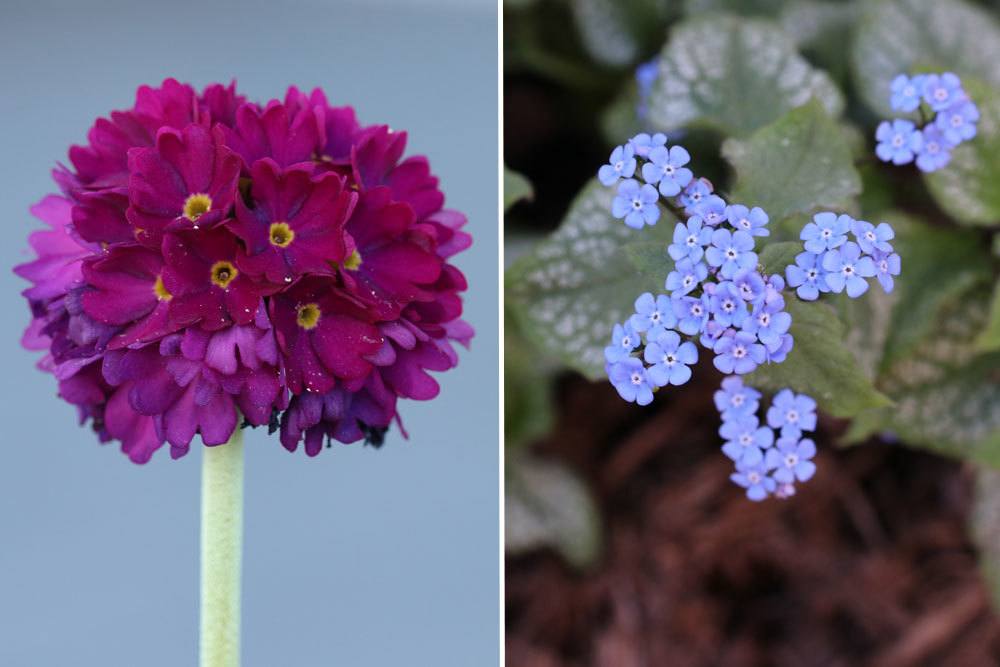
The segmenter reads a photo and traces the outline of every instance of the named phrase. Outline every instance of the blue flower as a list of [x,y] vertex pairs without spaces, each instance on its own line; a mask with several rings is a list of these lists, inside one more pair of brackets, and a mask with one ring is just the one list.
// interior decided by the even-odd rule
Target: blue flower
[[883,253],[876,251],[873,256],[873,260],[876,270],[876,277],[886,293],[892,292],[894,285],[894,281],[893,276],[899,276],[901,268],[901,260],[899,255],[895,253]]
[[832,292],[839,293],[845,290],[850,298],[855,298],[865,293],[868,288],[868,283],[863,279],[876,275],[875,267],[871,257],[861,255],[860,248],[855,242],[847,242],[840,248],[829,251],[823,256],[822,265],[826,273],[826,282]]
[[880,223],[877,227],[866,221],[857,220],[852,223],[852,231],[857,240],[857,242],[863,252],[870,254],[877,250],[883,252],[892,252],[892,245],[888,242],[894,239],[894,232],[891,226],[886,223]]
[[633,149],[636,156],[644,158],[647,158],[652,150],[657,147],[666,145],[667,139],[666,135],[661,133],[656,133],[651,136],[647,133],[639,133],[627,142]]
[[746,374],[751,372],[759,365],[765,361],[766,354],[764,346],[757,342],[756,337],[752,334],[740,331],[731,336],[724,336],[717,340],[713,349],[716,355],[713,362],[717,369],[726,374]]
[[830,212],[823,212],[813,215],[813,221],[805,225],[800,234],[800,239],[804,241],[804,246],[807,251],[819,254],[829,249],[833,249],[844,243],[847,239],[846,235],[853,220],[850,216],[837,214]]
[[710,313],[707,294],[700,297],[676,297],[672,298],[673,311],[678,321],[677,328],[682,332],[688,335],[696,335],[704,328]]
[[634,149],[629,145],[617,146],[612,152],[609,159],[609,163],[604,165],[599,169],[598,176],[601,183],[606,186],[610,186],[614,184],[621,178],[631,178],[635,173],[637,162],[634,156]]
[[606,361],[610,363],[615,363],[630,358],[632,352],[637,348],[641,341],[640,337],[629,321],[624,324],[615,324],[613,329],[611,345],[605,348],[604,352]]
[[903,74],[898,74],[891,83],[891,108],[896,111],[911,112],[919,107],[922,98],[926,76],[922,75],[917,75],[911,78]]
[[927,125],[923,131],[924,139],[916,160],[917,168],[926,173],[933,172],[944,167],[951,161],[951,150],[956,144],[951,142],[939,128],[933,125]]
[[956,145],[975,136],[977,131],[976,124],[980,118],[980,113],[977,106],[971,100],[964,100],[958,102],[937,114],[934,124],[952,144]]
[[719,284],[714,293],[710,298],[710,306],[714,321],[723,327],[740,327],[748,316],[747,302],[742,297],[739,290],[734,283],[727,281]]
[[789,437],[800,438],[803,431],[814,431],[817,423],[815,400],[805,394],[797,394],[786,388],[776,394],[767,413],[767,422],[770,427],[781,430],[782,437]]
[[769,347],[777,345],[780,341],[780,337],[787,332],[791,325],[792,319],[790,315],[783,310],[784,305],[783,300],[775,300],[771,302],[765,302],[756,306],[752,314],[743,323],[742,328],[744,332],[755,335],[760,342]]
[[608,371],[610,381],[623,399],[630,402],[635,402],[640,405],[648,405],[653,400],[653,385],[641,360],[631,357],[611,365]]
[[704,226],[701,217],[693,216],[685,223],[677,223],[673,236],[673,243],[668,248],[668,254],[676,261],[686,257],[697,263],[702,257],[704,252],[704,247],[710,243],[712,232],[710,228]]
[[777,341],[770,345],[765,345],[765,358],[767,363],[781,363],[786,359],[788,354],[792,349],[794,345],[794,339],[791,333],[786,333],[781,335]]
[[675,263],[675,270],[669,273],[665,282],[665,289],[671,292],[671,297],[680,297],[688,294],[707,278],[709,268],[702,262],[694,263],[689,257]]
[[693,177],[691,170],[682,166],[690,162],[690,155],[683,147],[675,145],[668,149],[663,146],[653,148],[649,154],[649,160],[642,168],[642,175],[646,182],[654,185],[658,183],[659,191],[663,196],[674,196],[680,193],[682,188],[690,183]]
[[890,122],[886,121],[881,122],[877,128],[876,135],[877,144],[876,149],[877,156],[884,162],[891,162],[896,165],[906,164],[914,160],[914,155],[920,151],[923,140],[923,136],[920,130],[916,129],[911,121],[897,119]]
[[753,252],[754,244],[753,238],[749,233],[742,231],[731,232],[725,229],[717,229],[712,234],[711,245],[706,250],[706,258],[710,266],[719,267],[722,277],[729,279],[742,272],[754,269],[758,260],[757,255]]
[[621,182],[618,188],[618,194],[612,204],[612,213],[615,218],[624,219],[626,225],[636,229],[640,229],[646,224],[654,226],[660,215],[660,210],[657,204],[658,196],[655,188],[647,184],[640,186],[639,182],[633,179],[628,179]]
[[716,195],[709,195],[694,207],[695,211],[701,216],[706,225],[714,227],[718,225],[726,219],[726,203],[722,198]]
[[756,503],[765,499],[776,490],[776,481],[768,474],[763,461],[759,465],[752,466],[741,464],[737,464],[735,473],[731,474],[730,479],[736,484],[746,489],[746,497]]
[[697,207],[712,193],[713,189],[710,182],[703,178],[699,178],[690,182],[679,197],[680,202],[685,208],[686,215],[691,216],[698,215]]
[[681,342],[680,336],[674,331],[665,330],[659,332],[653,341],[644,348],[644,357],[647,363],[653,364],[648,368],[649,378],[658,386],[664,386],[668,384],[677,386],[685,383],[691,378],[691,370],[689,366],[697,362],[698,354],[695,345],[689,341]]
[[737,330],[723,326],[711,318],[703,328],[699,341],[701,345],[707,349],[712,350],[717,340],[725,335],[732,335]]
[[749,270],[738,273],[733,279],[733,282],[739,291],[743,299],[751,304],[763,300],[766,290],[764,279],[756,270]]
[[817,468],[811,459],[816,455],[816,444],[810,439],[804,439],[800,440],[796,437],[781,437],[774,446],[766,452],[765,466],[772,471],[772,475],[776,482],[783,484],[792,484],[796,481],[805,482],[812,478]]
[[926,75],[923,88],[923,98],[934,111],[941,111],[946,109],[957,101],[966,97],[961,85],[961,80],[953,73],[947,72],[941,75],[933,74]]
[[724,421],[719,429],[719,433],[726,441],[722,447],[723,453],[737,464],[756,465],[762,462],[764,457],[764,450],[772,446],[774,439],[774,433],[770,428],[760,425],[756,416],[751,414]]
[[645,118],[648,112],[648,101],[652,87],[658,77],[658,68],[657,57],[641,64],[636,68],[635,75],[638,91],[638,101],[636,111],[637,117],[641,119]]
[[769,231],[766,227],[769,221],[767,214],[759,207],[754,207],[750,210],[746,206],[737,204],[726,207],[726,217],[732,227],[735,229],[747,232],[754,236],[769,236]]
[[738,376],[728,376],[721,382],[721,389],[716,391],[713,396],[716,407],[724,421],[739,417],[755,414],[759,407],[760,392],[744,384],[742,379]]
[[636,332],[652,331],[658,328],[672,328],[676,323],[670,299],[664,295],[659,295],[655,299],[651,293],[647,292],[640,295],[635,301],[635,313],[630,318],[628,322]]
[[786,267],[786,275],[789,287],[795,287],[798,297],[803,300],[812,301],[818,298],[819,293],[824,293],[829,291],[819,255],[807,251],[797,255],[795,264]]

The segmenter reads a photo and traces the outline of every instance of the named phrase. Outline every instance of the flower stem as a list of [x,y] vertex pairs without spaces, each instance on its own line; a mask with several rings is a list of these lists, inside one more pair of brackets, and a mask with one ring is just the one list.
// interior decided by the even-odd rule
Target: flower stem
[[240,660],[240,597],[243,501],[243,453],[242,430],[237,427],[228,443],[220,446],[203,447],[201,538],[201,612],[200,667],[238,667]]

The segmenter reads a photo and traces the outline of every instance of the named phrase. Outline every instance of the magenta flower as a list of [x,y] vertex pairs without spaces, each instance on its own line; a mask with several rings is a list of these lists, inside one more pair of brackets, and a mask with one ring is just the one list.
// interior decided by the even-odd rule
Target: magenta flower
[[184,456],[198,434],[207,446],[227,442],[241,422],[281,430],[281,443],[292,452],[304,441],[307,455],[316,455],[328,441],[381,443],[393,420],[399,425],[398,398],[429,400],[440,391],[433,373],[453,368],[458,362],[454,342],[467,346],[474,332],[461,318],[465,277],[448,260],[471,244],[463,214],[443,208],[444,197],[425,157],[404,157],[407,135],[381,126],[361,127],[351,107],[331,107],[319,89],[308,94],[291,87],[284,99],[258,106],[238,95],[234,85],[211,85],[201,92],[171,79],[157,87],[139,87],[134,107],[95,122],[86,145],[70,148],[70,165],[52,172],[62,194],[45,197],[31,212],[49,226],[29,238],[37,257],[14,270],[32,284],[24,293],[33,316],[22,341],[26,348],[46,352],[38,367],[56,376],[60,397],[74,405],[102,442],[117,440],[131,460],[143,464],[166,443],[172,457]]

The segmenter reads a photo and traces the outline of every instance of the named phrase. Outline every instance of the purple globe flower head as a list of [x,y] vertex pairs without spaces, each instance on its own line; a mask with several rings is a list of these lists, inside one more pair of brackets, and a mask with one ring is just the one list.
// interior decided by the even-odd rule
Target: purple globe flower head
[[704,226],[701,216],[693,216],[685,223],[678,222],[675,227],[673,237],[673,242],[668,248],[668,253],[673,260],[677,261],[687,258],[694,262],[698,262],[704,254],[704,247],[710,244],[712,232],[711,228]]
[[812,478],[816,471],[816,467],[812,460],[816,453],[815,443],[810,439],[799,440],[797,436],[788,437],[783,436],[776,441],[774,448],[767,450],[765,458],[765,465],[772,473],[774,480],[780,484],[790,485],[797,481],[805,482]]
[[895,253],[884,253],[876,251],[872,258],[875,265],[876,273],[876,277],[883,289],[887,293],[891,293],[894,287],[894,276],[899,276],[901,269],[901,259],[899,255]]
[[636,170],[637,162],[634,156],[634,148],[629,144],[622,146],[617,146],[612,152],[609,159],[609,163],[600,167],[598,174],[599,181],[606,186],[611,186],[618,182],[620,178],[632,178]]
[[624,219],[626,225],[635,229],[640,229],[646,225],[654,226],[660,216],[660,210],[657,204],[658,197],[656,189],[652,186],[647,184],[640,185],[638,181],[630,178],[621,182],[618,188],[618,194],[612,203],[612,213],[615,218]]
[[959,77],[949,71],[942,74],[929,74],[925,76],[923,90],[923,98],[933,111],[943,111],[958,101],[966,98]]
[[766,301],[754,307],[753,313],[742,322],[742,330],[747,333],[755,335],[760,342],[769,347],[774,346],[780,342],[780,337],[789,330],[792,320],[791,315],[783,310],[784,305],[783,301],[774,300],[770,303]]
[[763,461],[755,465],[737,464],[736,471],[730,477],[731,481],[745,489],[747,498],[755,502],[760,502],[776,491],[776,482],[769,474]]
[[796,256],[795,264],[786,267],[786,277],[790,287],[796,288],[796,293],[800,299],[808,301],[816,300],[819,294],[828,292],[829,288],[826,283],[825,276],[820,256],[814,253],[806,251]]
[[666,135],[662,133],[655,133],[651,135],[647,133],[639,133],[629,140],[628,145],[634,150],[634,155],[646,159],[648,159],[652,150],[666,145],[667,139]]
[[736,417],[724,421],[719,429],[719,433],[725,441],[721,449],[725,455],[738,464],[754,466],[760,464],[764,458],[764,451],[772,446],[774,439],[774,433],[770,428],[760,425],[756,416],[751,414],[746,416]]
[[710,313],[710,307],[708,294],[701,297],[672,297],[672,304],[673,310],[677,320],[677,329],[688,335],[696,335],[702,331],[707,324]]
[[868,288],[868,284],[865,278],[874,277],[876,272],[874,262],[870,256],[862,256],[860,247],[855,242],[848,242],[839,248],[829,251],[823,256],[822,263],[823,269],[827,272],[826,280],[831,292],[838,293],[846,291],[849,297],[856,298],[866,292]]
[[894,239],[894,231],[888,223],[880,223],[876,226],[866,221],[855,220],[852,225],[852,232],[863,253],[871,254],[876,251],[885,252],[892,252],[892,245],[888,242]]
[[898,74],[891,83],[891,96],[890,100],[891,108],[895,111],[900,111],[908,113],[916,110],[921,103],[926,79],[925,75],[916,75],[911,78],[903,74]]
[[776,394],[767,413],[767,422],[770,427],[781,430],[782,437],[800,438],[803,431],[814,431],[817,423],[816,409],[817,405],[814,399],[804,394],[796,394],[789,389],[783,389]]
[[769,236],[770,232],[766,227],[769,221],[767,214],[759,207],[754,207],[750,209],[746,206],[737,204],[728,206],[725,213],[726,218],[734,229],[747,232],[754,236]]
[[681,194],[679,198],[680,203],[685,207],[685,214],[689,216],[699,215],[697,208],[713,191],[713,187],[710,181],[704,178],[700,178],[691,181]]
[[659,193],[665,196],[674,196],[680,193],[682,189],[690,183],[693,177],[691,170],[683,166],[690,162],[690,155],[683,147],[675,145],[671,147],[659,146],[650,150],[648,157],[649,161],[642,166],[642,176],[647,183],[658,186]]
[[184,455],[197,434],[207,446],[228,442],[241,418],[251,426],[282,427],[282,444],[292,451],[303,437],[312,456],[325,436],[345,442],[382,437],[392,421],[398,421],[398,398],[432,399],[440,388],[429,372],[449,370],[459,362],[453,343],[467,346],[474,332],[461,318],[465,277],[447,259],[471,245],[463,214],[443,208],[444,199],[425,157],[404,158],[406,133],[359,125],[351,107],[331,108],[320,90],[307,95],[295,89],[263,106],[249,103],[232,86],[210,85],[202,93],[169,78],[159,88],[140,86],[134,107],[96,122],[85,145],[70,148],[70,167],[53,172],[63,196],[48,197],[32,210],[53,229],[32,235],[31,243],[39,258],[15,269],[33,284],[25,291],[33,316],[24,344],[48,352],[43,368],[57,376],[60,396],[75,405],[101,441],[117,440],[132,461],[143,464],[166,443],[173,458]]
[[956,144],[948,139],[946,135],[935,125],[928,125],[923,129],[924,139],[921,148],[917,155],[916,164],[919,169],[926,173],[934,172],[944,167],[951,161],[951,150]]
[[912,162],[916,153],[920,151],[923,141],[922,132],[910,121],[897,119],[890,122],[885,120],[878,125],[876,132],[876,154],[883,162],[891,162],[896,165],[902,165]]
[[655,386],[662,387],[668,384],[678,386],[687,382],[691,376],[691,371],[689,367],[697,362],[698,354],[695,345],[689,341],[682,342],[677,332],[666,330],[660,330],[650,343],[644,349],[644,360],[651,365],[648,369],[648,376]]
[[845,215],[840,215],[830,212],[823,212],[813,215],[813,221],[805,225],[800,234],[800,239],[804,241],[805,250],[816,254],[820,254],[827,250],[836,248],[847,240],[847,234],[853,221],[852,217]]
[[754,268],[737,274],[732,281],[739,291],[742,298],[749,303],[756,303],[763,300],[766,292],[766,287],[764,279]]
[[679,297],[687,295],[705,280],[708,274],[708,267],[702,262],[694,263],[689,257],[675,263],[675,270],[669,273],[665,282],[665,289],[671,292],[671,297]]
[[794,347],[794,336],[790,333],[783,333],[777,340],[770,344],[765,346],[765,359],[766,363],[782,363]]
[[640,359],[632,357],[612,364],[609,370],[609,379],[621,397],[628,402],[634,402],[640,405],[647,405],[652,402],[654,385],[651,381],[647,370]]
[[757,264],[757,255],[753,252],[754,244],[753,238],[749,233],[742,231],[731,232],[724,229],[716,229],[712,235],[711,245],[706,250],[706,260],[711,267],[719,267],[722,278],[731,279],[739,273],[754,269]]
[[635,312],[628,321],[634,331],[639,332],[653,331],[659,328],[671,328],[677,324],[670,298],[665,295],[660,295],[654,298],[651,293],[646,292],[639,296],[634,303]]
[[717,409],[720,413],[723,421],[754,415],[759,408],[760,392],[744,384],[742,378],[738,376],[728,376],[721,382],[721,389],[716,391],[713,398]]
[[741,331],[730,335],[725,335],[719,338],[713,349],[716,355],[713,362],[717,369],[726,374],[746,374],[751,372],[759,365],[765,362],[766,354],[764,346],[757,342],[757,337],[753,334]]
[[694,206],[695,211],[701,216],[706,225],[713,227],[717,226],[726,219],[726,203],[722,198],[716,195],[710,195]]
[[614,324],[611,345],[607,346],[604,351],[606,361],[610,363],[615,363],[631,357],[634,350],[638,347],[641,342],[640,334],[636,331],[629,320],[624,324]]
[[977,106],[971,100],[966,99],[957,102],[938,113],[933,123],[954,146],[964,141],[969,140],[976,136],[978,122],[980,118],[980,113]]
[[719,284],[714,293],[710,298],[710,307],[714,321],[723,327],[741,327],[749,315],[746,302],[742,297],[739,290],[733,282],[726,281]]

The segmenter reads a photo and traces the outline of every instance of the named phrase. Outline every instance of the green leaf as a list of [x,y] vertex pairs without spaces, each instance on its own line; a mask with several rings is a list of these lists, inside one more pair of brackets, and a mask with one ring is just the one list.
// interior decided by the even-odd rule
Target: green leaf
[[944,210],[956,220],[971,225],[994,225],[1000,223],[1000,92],[969,77],[963,81],[963,86],[978,106],[981,114],[977,134],[971,141],[965,142],[953,150],[951,162],[942,169],[923,176],[933,197]]
[[921,69],[927,71],[953,71],[960,75],[972,75],[994,84],[1000,84],[1000,28],[994,18],[983,9],[958,0],[876,0],[868,3],[860,23],[852,54],[852,64],[859,89],[867,104],[881,116],[888,117],[899,116],[890,109],[890,83],[896,75]]
[[504,166],[504,211],[506,212],[516,203],[522,200],[531,199],[533,196],[533,189],[530,182],[522,175]]
[[729,139],[722,145],[722,153],[735,169],[736,179],[730,199],[751,206],[760,206],[776,221],[797,213],[807,213],[820,209],[843,209],[861,190],[860,176],[854,166],[848,136],[816,100],[792,110],[773,123],[758,130],[745,140]]
[[794,338],[794,346],[784,363],[764,365],[747,378],[748,384],[774,391],[787,387],[806,393],[816,399],[822,410],[839,417],[850,417],[868,409],[891,405],[892,401],[875,389],[844,342],[845,327],[829,304],[817,302],[804,302],[789,294],[786,298],[786,310],[791,314],[793,322],[790,330]]
[[598,512],[591,495],[585,485],[568,468],[527,455],[510,458],[505,467],[505,546],[507,553],[518,554],[544,547],[556,548],[569,563],[579,568],[592,564],[599,553],[601,529]]
[[795,263],[795,259],[804,249],[801,242],[787,241],[789,242],[770,243],[763,248],[759,255],[759,264],[763,266],[765,274],[778,274],[784,277],[786,267]]
[[508,316],[505,321],[504,342],[504,425],[505,446],[509,452],[547,433],[553,421],[551,390],[553,370],[518,330],[514,318]]
[[[614,323],[623,321],[632,311],[635,298],[645,291],[660,292],[671,265],[665,252],[676,221],[665,211],[656,226],[639,231],[628,228],[609,214],[614,191],[592,180],[576,198],[559,228],[548,239],[537,244],[531,252],[514,263],[506,273],[505,294],[526,335],[544,351],[593,379],[603,376],[604,363],[603,350],[608,343]],[[663,253],[662,271],[656,271],[655,260],[656,252]]]
[[570,4],[583,44],[592,57],[599,62],[607,65],[622,66],[630,64],[638,58],[644,46],[654,34],[660,33],[666,13],[663,0],[571,0]]
[[976,340],[977,349],[981,351],[993,351],[1000,350],[1000,279],[998,279],[995,288],[994,288],[990,312],[986,325]]
[[673,29],[670,41],[661,53],[659,76],[652,90],[650,104],[650,122],[657,127],[675,128],[689,124],[710,127],[729,135],[742,136],[779,118],[790,109],[803,105],[813,97],[818,99],[831,115],[839,115],[845,104],[841,93],[826,74],[811,67],[797,51],[793,42],[774,23],[725,15],[710,15],[687,20]]
[[788,4],[790,0],[685,0],[685,12],[692,15],[714,12],[727,12],[744,16],[775,16]]

